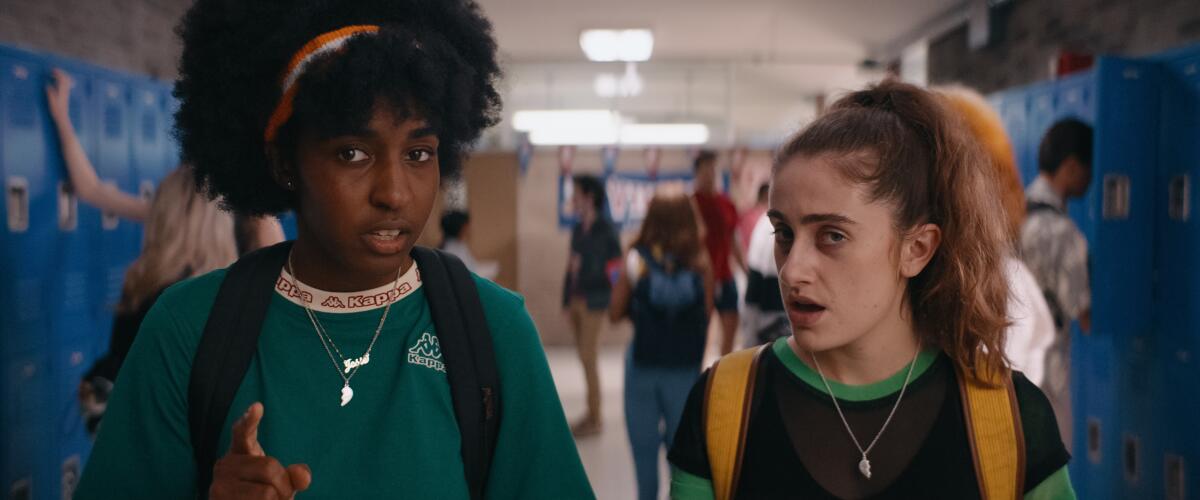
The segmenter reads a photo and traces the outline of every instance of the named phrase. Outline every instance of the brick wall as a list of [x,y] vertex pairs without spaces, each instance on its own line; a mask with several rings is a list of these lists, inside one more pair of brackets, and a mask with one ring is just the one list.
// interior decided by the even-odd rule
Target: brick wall
[[180,49],[174,29],[182,15],[191,4],[191,0],[0,0],[0,43],[56,54],[123,71],[164,79],[173,79],[177,74],[177,61]]
[[998,32],[996,42],[983,49],[972,50],[967,47],[967,29],[964,25],[930,42],[928,57],[929,82],[933,84],[958,82],[988,92],[1048,79],[1051,75],[1050,63],[1062,49],[1100,54],[1145,55],[1200,41],[1200,0],[1012,0],[1002,11],[1000,22],[993,25]]

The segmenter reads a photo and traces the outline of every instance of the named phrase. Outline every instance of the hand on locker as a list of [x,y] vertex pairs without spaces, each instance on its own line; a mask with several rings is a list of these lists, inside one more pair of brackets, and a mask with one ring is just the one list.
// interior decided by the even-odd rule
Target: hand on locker
[[74,80],[70,75],[61,69],[56,68],[52,70],[53,82],[47,85],[46,90],[49,111],[53,119],[58,122],[69,118],[69,109],[71,90],[74,85]]

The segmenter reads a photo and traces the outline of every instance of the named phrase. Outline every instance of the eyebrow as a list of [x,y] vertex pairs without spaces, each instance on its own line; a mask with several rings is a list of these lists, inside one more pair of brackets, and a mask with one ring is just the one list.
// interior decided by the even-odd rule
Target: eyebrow
[[417,139],[431,136],[435,136],[437,132],[433,127],[426,126],[413,130],[409,135],[409,139]]
[[[844,215],[831,213],[819,213],[817,214],[810,214],[803,216],[800,220],[800,225],[806,225],[822,223],[857,224],[854,220]],[[787,219],[782,213],[777,210],[772,209],[767,212],[768,218],[783,220]]]

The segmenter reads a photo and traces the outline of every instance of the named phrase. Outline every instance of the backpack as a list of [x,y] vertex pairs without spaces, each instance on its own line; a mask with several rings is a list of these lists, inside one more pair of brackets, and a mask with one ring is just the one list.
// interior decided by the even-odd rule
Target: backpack
[[[1011,375],[1004,375],[1002,379],[981,380],[975,375],[956,371],[971,450],[982,499],[987,500],[1019,500],[1024,493],[1025,448],[1020,412]],[[721,358],[711,370],[705,394],[704,413],[705,435],[715,500],[733,500],[740,473],[750,416],[754,409],[755,381],[761,359],[770,348],[768,344],[735,352]]]
[[[256,351],[259,334],[279,276],[293,243],[285,242],[243,256],[230,267],[220,287],[196,352],[189,384],[189,426],[196,467],[196,490],[198,498],[207,498],[217,454],[217,443],[234,397]],[[482,499],[499,426],[499,383],[491,337],[473,278],[463,263],[454,256],[435,250],[414,246],[412,256],[418,266],[444,359],[461,440],[461,449],[468,489],[473,500]]]
[[640,279],[645,281],[647,288],[647,305],[665,315],[677,315],[697,303],[704,303],[702,278],[693,270],[679,266],[671,256],[666,256],[660,260],[656,259],[647,249],[639,248],[637,250],[646,266],[647,274]]
[[670,255],[657,258],[648,249],[637,247],[637,251],[644,265],[644,271],[633,284],[633,291],[630,302],[630,317],[634,324],[633,355],[634,361],[640,364],[658,366],[698,366],[702,358],[708,323],[703,278],[698,272],[688,267],[678,265]]

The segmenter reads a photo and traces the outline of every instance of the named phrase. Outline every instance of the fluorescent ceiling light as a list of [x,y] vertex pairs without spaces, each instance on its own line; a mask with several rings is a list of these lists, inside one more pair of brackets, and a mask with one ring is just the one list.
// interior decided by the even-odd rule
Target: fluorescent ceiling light
[[627,62],[624,75],[619,75],[611,73],[602,73],[595,76],[593,88],[596,94],[601,98],[632,97],[640,95],[644,87],[644,82],[636,70],[636,64]]
[[653,33],[649,30],[636,29],[632,30],[584,30],[580,36],[580,46],[590,61],[609,62],[615,61],[638,62],[648,61],[652,55],[654,42]]
[[580,109],[578,110],[529,110],[517,111],[513,118],[513,128],[518,131],[525,132],[531,132],[538,129],[567,127],[568,128],[614,128],[620,123],[620,115],[614,111],[591,109]]
[[707,125],[694,123],[692,124],[626,124],[621,127],[619,135],[620,144],[625,145],[698,145],[707,143],[709,136],[709,131]]
[[539,146],[576,145],[583,146],[608,145],[657,145],[664,146],[705,144],[710,139],[707,125],[696,123],[668,124],[645,124],[633,123],[615,111],[588,109],[571,110],[521,110],[514,114],[513,127],[516,131],[528,132],[530,143]]

